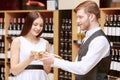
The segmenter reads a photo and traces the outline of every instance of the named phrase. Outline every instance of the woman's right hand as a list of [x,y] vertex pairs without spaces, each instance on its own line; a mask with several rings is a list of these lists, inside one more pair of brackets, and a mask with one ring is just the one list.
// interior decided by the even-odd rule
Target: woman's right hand
[[32,60],[38,60],[39,59],[39,55],[37,54],[33,54],[31,53],[29,57],[31,61]]

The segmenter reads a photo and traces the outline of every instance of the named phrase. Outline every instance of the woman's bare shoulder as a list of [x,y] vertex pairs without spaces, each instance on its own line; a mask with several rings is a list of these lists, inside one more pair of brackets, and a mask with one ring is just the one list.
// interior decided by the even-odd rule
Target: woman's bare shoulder
[[19,37],[17,37],[13,39],[12,43],[16,43],[19,44],[20,42],[20,41]]

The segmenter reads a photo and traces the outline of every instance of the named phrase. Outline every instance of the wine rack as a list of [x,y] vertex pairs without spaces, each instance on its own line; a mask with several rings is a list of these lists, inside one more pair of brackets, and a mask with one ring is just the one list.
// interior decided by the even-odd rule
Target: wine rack
[[[67,60],[72,61],[72,11],[70,10],[60,10],[59,13],[59,24],[60,22],[59,27],[59,54],[63,59]],[[72,74],[66,71],[59,69],[58,72],[58,76],[59,74],[58,79],[59,80],[72,80]]]
[[109,73],[108,75],[111,77],[113,77],[117,79],[118,78],[120,78],[120,68],[117,66],[120,66],[120,9],[118,8],[101,8],[101,14],[100,12],[101,18],[100,16],[101,21],[101,25],[106,35],[110,41],[111,45],[111,51],[112,49],[111,54],[112,57],[111,58],[111,63]]
[[42,13],[40,14],[43,15],[44,23],[44,30],[41,36],[42,37],[43,37],[49,41],[49,43],[53,44],[54,30],[54,26],[53,22],[54,24],[53,20],[54,20],[53,16],[53,12],[48,12],[50,13],[47,12]]
[[4,14],[2,13],[0,13],[0,53],[3,54],[4,54],[5,45],[4,40],[5,31],[4,24]]
[[2,11],[0,14],[0,80],[4,80],[5,78],[5,64],[4,66],[5,60],[5,43],[4,39],[5,35],[5,30],[4,26],[5,28],[4,23],[4,13]]

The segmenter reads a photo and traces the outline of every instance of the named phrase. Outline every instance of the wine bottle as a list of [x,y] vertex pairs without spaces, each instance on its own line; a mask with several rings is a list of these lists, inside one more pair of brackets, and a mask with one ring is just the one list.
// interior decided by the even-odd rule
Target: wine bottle
[[64,52],[64,47],[65,47],[63,42],[61,42],[60,45],[60,52]]
[[52,34],[54,30],[54,26],[53,23],[54,23],[53,20],[54,22],[53,18],[51,18],[52,30]]
[[17,27],[16,18],[14,18],[13,27],[13,33],[12,34],[14,37],[17,36]]
[[44,32],[47,33],[49,29],[48,24],[48,18],[45,18],[45,25]]
[[116,69],[119,73],[120,71],[120,67],[119,69],[120,65],[120,50],[118,50],[116,49],[117,52],[116,59],[117,64],[115,65],[117,66]]
[[70,18],[68,21],[68,30],[71,31],[72,27],[72,20]]
[[65,30],[68,30],[68,26],[69,22],[67,18],[65,20]]
[[115,65],[115,51],[116,50],[112,49],[112,53],[111,62],[110,66],[109,75],[114,76],[116,76]]
[[8,31],[8,36],[12,36],[13,26],[12,21],[12,17],[10,20]]
[[65,30],[65,35],[64,33],[65,36],[64,37],[65,41],[68,41],[68,31]]
[[68,51],[68,43],[64,43],[64,52],[67,53]]
[[118,50],[116,49],[114,49],[114,53],[115,51],[114,56],[114,66],[113,70],[117,71],[118,58]]
[[5,35],[4,22],[4,18],[0,18],[0,35]]
[[120,15],[116,16],[118,17],[117,20],[116,33],[116,42],[120,42]]
[[52,18],[49,18],[49,22],[48,27],[49,25],[49,31],[48,29],[49,33],[52,33]]
[[63,17],[62,22],[61,29],[64,30],[65,28],[65,19]]
[[16,31],[17,35],[18,36],[19,36],[21,32],[21,25],[20,18],[18,18],[17,29],[17,33]]
[[64,41],[64,32],[62,31],[60,31],[60,41]]
[[4,47],[5,49],[4,43],[2,40],[1,45],[1,53],[4,53]]
[[111,33],[112,32],[111,36],[112,34],[112,38],[113,42],[116,42],[116,32],[117,20],[117,15],[115,13],[113,16],[113,25]]
[[4,71],[4,67],[2,65],[1,70],[1,80],[5,80]]
[[0,40],[0,53],[2,53],[2,42]]
[[21,26],[21,30],[22,30],[25,22],[25,18],[22,18]]
[[0,35],[2,35],[2,18],[0,18]]
[[110,15],[110,19],[108,31],[108,35],[111,42],[113,42],[112,32],[113,24],[113,15]]
[[[118,66],[117,70],[120,74],[120,51],[119,49],[118,56],[118,65],[116,66]],[[119,75],[119,77],[120,77],[120,76]]]

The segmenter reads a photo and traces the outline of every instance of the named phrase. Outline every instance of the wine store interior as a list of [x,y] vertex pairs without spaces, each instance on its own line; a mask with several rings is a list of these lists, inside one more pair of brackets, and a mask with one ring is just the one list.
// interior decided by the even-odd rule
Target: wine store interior
[[[59,67],[55,67],[51,65],[50,69],[51,68],[49,73],[45,76],[41,75],[45,73],[42,73],[39,76],[47,77],[44,79],[32,78],[34,79],[27,78],[23,78],[26,77],[21,75],[22,78],[18,79],[23,70],[22,69],[20,73],[15,73],[18,75],[14,75],[12,74],[11,63],[11,47],[12,43],[15,38],[20,36],[22,29],[23,29],[27,14],[30,12],[39,11],[42,16],[44,23],[43,25],[44,27],[42,34],[41,33],[40,38],[42,38],[48,41],[49,45],[49,53],[59,58],[58,61],[59,62],[62,62],[62,60],[68,61],[72,63],[73,62],[74,64],[77,54],[78,56],[78,51],[82,44],[82,40],[84,39],[85,35],[86,32],[80,29],[79,25],[77,23],[77,18],[76,13],[74,9],[81,3],[85,2],[86,1],[92,1],[96,3],[99,8],[100,12],[100,15],[98,20],[100,24],[102,31],[104,32],[110,43],[110,62],[109,69],[106,77],[104,74],[99,76],[99,78],[93,80],[120,80],[120,0],[1,0],[0,3],[0,80],[31,80],[35,79],[40,80],[90,80],[88,79],[76,79],[76,75],[73,70],[73,72],[67,70],[65,70]],[[29,72],[31,73],[36,77],[35,73]],[[30,75],[25,76],[30,78]],[[45,72],[44,69],[42,70]],[[33,34],[35,34],[34,31]],[[104,64],[103,67],[105,67]],[[63,64],[58,64],[61,65]],[[87,64],[82,64],[85,65]]]

